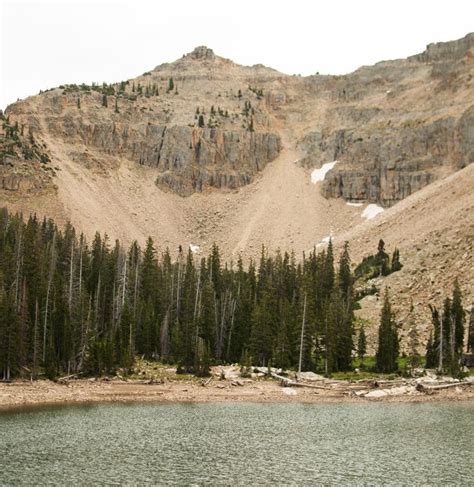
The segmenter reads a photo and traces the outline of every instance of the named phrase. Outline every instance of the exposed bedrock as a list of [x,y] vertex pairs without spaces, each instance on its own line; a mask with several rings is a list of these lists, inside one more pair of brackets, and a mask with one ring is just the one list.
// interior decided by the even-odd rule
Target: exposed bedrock
[[[215,128],[199,128],[175,125],[171,126],[153,124],[103,123],[98,124],[86,123],[79,119],[65,118],[62,123],[59,118],[52,123],[54,132],[60,131],[72,139],[78,135],[83,143],[112,155],[122,155],[142,165],[155,168],[161,172],[156,181],[160,187],[169,189],[184,196],[210,188],[221,188],[236,189],[251,182],[254,176],[279,154],[281,147],[280,137],[276,133],[266,132],[232,131]],[[61,128],[55,125],[61,123]]]
[[337,160],[338,164],[328,173],[322,186],[322,192],[327,197],[342,197],[348,200],[365,200],[378,202],[388,207],[444,175],[474,162],[474,106],[471,106],[459,120],[447,118],[428,123],[421,120],[408,120],[398,127],[386,126],[382,128],[372,127],[354,129],[338,130],[328,134],[321,132],[313,132],[306,135],[299,144],[308,154],[301,162],[308,167],[318,167],[325,162]]

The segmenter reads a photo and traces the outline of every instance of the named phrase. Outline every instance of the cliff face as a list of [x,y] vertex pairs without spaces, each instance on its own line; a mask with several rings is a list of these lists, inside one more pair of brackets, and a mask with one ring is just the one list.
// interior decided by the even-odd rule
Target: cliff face
[[[320,188],[325,197],[374,202],[390,206],[437,179],[466,166],[474,160],[474,34],[457,41],[429,45],[424,53],[402,60],[389,61],[362,68],[346,76],[312,76],[305,78],[285,75],[263,66],[244,67],[215,55],[212,50],[202,46],[173,63],[164,64],[134,79],[111,85],[66,85],[17,103],[7,109],[11,123],[18,123],[40,140],[63,144],[73,163],[107,172],[114,171],[125,160],[156,170],[155,181],[159,188],[185,196],[211,189],[236,189],[251,183],[266,165],[277,158],[283,146],[294,151],[299,164],[307,168],[316,168],[327,162],[338,161]],[[5,174],[3,187],[21,188],[13,175]]]
[[[304,155],[301,162],[305,167],[320,167],[324,162],[339,161],[323,182],[321,190],[326,197],[342,197],[347,200],[377,202],[385,206],[390,206],[437,179],[466,166],[474,161],[474,83],[474,34],[457,41],[429,45],[425,52],[407,60],[384,62],[372,67],[364,67],[352,74],[335,80],[330,104],[324,113],[324,118],[317,128],[304,134],[298,144]],[[322,97],[328,94],[320,90],[316,96]]]
[[145,124],[126,120],[122,122],[117,115],[117,120],[94,122],[77,117],[57,118],[50,122],[49,129],[58,136],[62,133],[65,140],[72,144],[77,140],[90,149],[114,156],[124,157],[140,165],[157,169],[160,173],[155,181],[160,188],[173,191],[182,196],[187,196],[195,192],[200,192],[208,188],[223,188],[236,189],[251,182],[255,174],[263,169],[267,163],[278,156],[281,146],[279,135],[269,132],[241,130],[228,130],[217,127],[208,128],[149,122]]
[[449,173],[462,168],[474,161],[472,152],[474,145],[472,134],[474,105],[457,120],[452,117],[437,120],[433,122],[416,121],[397,127],[385,127],[372,130],[340,130],[327,139],[312,136],[321,142],[317,145],[325,147],[324,153],[332,152],[332,157],[327,160],[336,160],[340,162],[327,177],[322,188],[323,194],[328,197],[340,197],[352,201],[376,201],[386,206],[390,206],[437,179]]

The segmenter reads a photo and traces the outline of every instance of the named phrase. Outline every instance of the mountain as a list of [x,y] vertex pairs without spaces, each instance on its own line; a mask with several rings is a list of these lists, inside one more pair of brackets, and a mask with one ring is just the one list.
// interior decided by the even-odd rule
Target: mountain
[[[472,250],[474,131],[474,33],[448,43],[430,44],[423,53],[402,60],[384,61],[343,76],[290,76],[261,65],[245,67],[218,56],[208,47],[199,47],[173,63],[163,64],[137,78],[108,85],[64,85],[8,106],[0,138],[0,201],[10,209],[50,216],[61,222],[69,220],[90,236],[97,230],[125,241],[153,236],[161,248],[192,245],[195,250],[207,251],[214,241],[220,245],[226,258],[235,259],[240,252],[256,257],[263,242],[270,249],[294,249],[298,255],[332,236],[338,246],[348,238],[354,260],[374,251],[379,238],[385,239],[389,249],[399,246],[406,267],[386,280],[403,302],[409,294],[420,306],[419,320],[427,320],[426,303],[438,297],[433,292],[450,288],[456,275],[462,280],[468,303],[473,300]],[[369,203],[379,205],[368,209],[387,210],[367,222],[361,215]],[[378,305],[365,298],[363,316],[372,317]],[[321,181],[315,169],[332,167]]]

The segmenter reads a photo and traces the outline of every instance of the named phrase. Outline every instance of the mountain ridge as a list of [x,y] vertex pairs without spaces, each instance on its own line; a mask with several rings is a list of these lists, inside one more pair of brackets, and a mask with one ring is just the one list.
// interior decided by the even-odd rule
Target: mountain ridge
[[[270,251],[292,249],[298,254],[318,245],[331,235],[337,245],[351,239],[354,259],[372,251],[377,236],[400,247],[401,240],[389,225],[400,225],[400,236],[422,223],[425,213],[414,211],[410,226],[404,224],[395,211],[387,211],[388,225],[382,225],[385,213],[366,224],[360,214],[368,203],[396,208],[413,196],[415,208],[425,208],[416,195],[431,194],[433,186],[440,190],[433,198],[452,190],[452,175],[464,170],[454,181],[474,191],[471,168],[474,161],[474,33],[460,40],[429,45],[423,53],[402,60],[384,61],[346,75],[313,75],[306,77],[287,75],[261,65],[245,67],[214,54],[213,50],[201,45],[175,62],[162,64],[136,78],[110,85],[65,85],[8,106],[0,136],[0,199],[11,210],[34,211],[62,222],[70,220],[90,237],[97,229],[126,242],[137,238],[142,244],[149,234],[163,247],[193,246],[204,252],[216,241],[226,258],[235,260],[240,252],[256,258],[263,242]],[[464,218],[453,223],[459,237],[472,242],[472,229]],[[311,172],[330,162],[335,163],[322,182],[311,183]],[[424,305],[431,297],[420,288],[413,297]],[[439,222],[432,221],[433,229],[446,227],[451,218],[446,214]],[[468,298],[474,298],[461,268],[453,273],[462,277]],[[472,213],[472,192],[463,198],[465,208]],[[442,264],[441,254],[432,257],[435,267]],[[467,250],[463,249],[453,251],[460,261]],[[401,251],[417,261],[406,244]],[[357,232],[370,234],[370,245]],[[448,287],[448,278],[441,278],[443,290]],[[416,239],[407,238],[407,244],[420,245]],[[371,317],[370,302],[363,311]],[[436,211],[436,201],[430,202],[432,211]],[[428,320],[425,310],[419,319]]]

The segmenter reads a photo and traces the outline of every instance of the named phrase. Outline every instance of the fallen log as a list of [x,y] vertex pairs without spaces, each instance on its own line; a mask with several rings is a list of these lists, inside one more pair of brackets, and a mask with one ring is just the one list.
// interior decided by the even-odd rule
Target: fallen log
[[260,372],[270,376],[280,381],[281,385],[285,387],[303,387],[317,389],[329,390],[333,390],[332,388],[320,385],[308,384],[303,382],[299,382],[293,381],[288,378],[272,372],[269,373],[268,369],[260,368],[255,369]]
[[416,384],[416,389],[421,392],[431,393],[431,392],[439,390],[447,389],[460,386],[470,386],[474,385],[474,382],[466,381],[462,382],[455,382],[447,384],[434,385],[430,385],[421,383]]
[[292,381],[286,378],[282,378],[281,384],[285,387],[303,387],[315,389],[330,390],[334,391],[335,389],[329,387],[312,384],[305,383]]
[[59,383],[65,383],[69,382],[69,380],[73,379],[77,379],[78,378],[78,374],[73,374],[65,376],[64,376],[57,379],[56,382]]

